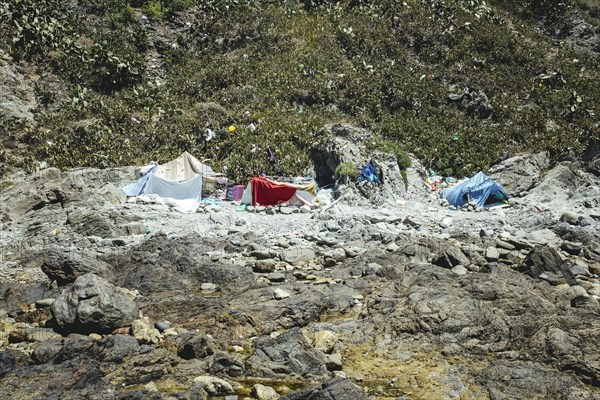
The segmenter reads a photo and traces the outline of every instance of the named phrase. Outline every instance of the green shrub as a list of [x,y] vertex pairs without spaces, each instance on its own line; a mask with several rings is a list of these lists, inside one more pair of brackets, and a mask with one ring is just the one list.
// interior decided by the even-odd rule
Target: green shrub
[[337,167],[334,174],[334,178],[337,180],[344,177],[347,177],[354,180],[358,177],[360,173],[357,167],[353,163],[349,162],[341,162]]
[[153,0],[149,1],[148,2],[144,8],[144,10],[148,18],[155,20],[161,19],[164,16],[165,12],[164,6],[162,1],[151,1]]

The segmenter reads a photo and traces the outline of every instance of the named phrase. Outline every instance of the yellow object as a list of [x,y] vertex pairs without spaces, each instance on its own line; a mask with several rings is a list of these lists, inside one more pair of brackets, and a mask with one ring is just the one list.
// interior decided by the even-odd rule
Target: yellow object
[[235,125],[231,124],[233,125],[231,125],[228,127],[228,131],[231,133],[233,133],[236,129]]

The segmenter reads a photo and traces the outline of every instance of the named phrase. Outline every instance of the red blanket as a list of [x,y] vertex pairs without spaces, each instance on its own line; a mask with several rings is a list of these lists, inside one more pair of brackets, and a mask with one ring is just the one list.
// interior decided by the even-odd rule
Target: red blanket
[[263,206],[277,205],[277,204],[289,201],[294,195],[296,191],[296,188],[290,185],[275,183],[261,177],[255,177],[250,180],[252,187],[253,205],[259,204]]

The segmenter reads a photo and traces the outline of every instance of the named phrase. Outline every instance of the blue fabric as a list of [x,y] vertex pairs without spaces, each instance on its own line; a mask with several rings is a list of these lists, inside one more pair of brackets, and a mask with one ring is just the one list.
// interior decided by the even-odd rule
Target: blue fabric
[[447,200],[452,206],[460,207],[468,201],[475,202],[480,208],[484,205],[489,196],[493,193],[497,196],[499,194],[508,200],[509,195],[502,186],[482,172],[478,172],[477,174],[466,181],[458,184],[449,188],[444,189],[441,194],[442,198]]
[[375,169],[371,163],[368,163],[361,171],[362,176],[369,182],[372,182],[379,183],[379,179],[378,179],[376,170]]
[[141,177],[135,182],[122,188],[122,189],[126,196],[135,197],[143,194],[146,185],[149,177],[154,172],[156,167],[153,167],[149,170]]

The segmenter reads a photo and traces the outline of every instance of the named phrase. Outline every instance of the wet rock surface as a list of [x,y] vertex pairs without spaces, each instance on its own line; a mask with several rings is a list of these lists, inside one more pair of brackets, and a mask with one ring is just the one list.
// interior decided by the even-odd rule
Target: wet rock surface
[[[353,193],[331,206],[305,213],[235,212],[236,205],[227,203],[192,214],[180,214],[163,205],[125,203],[117,188],[132,180],[134,169],[57,171],[16,179],[17,184],[1,190],[2,232],[0,239],[0,398],[38,399],[308,399],[317,400],[374,399],[527,398],[600,399],[600,354],[596,348],[600,330],[600,223],[597,208],[588,206],[600,196],[598,177],[575,164],[554,166],[524,183],[520,168],[528,161],[508,159],[502,172],[520,196],[509,208],[477,212],[448,210],[420,187],[416,170],[408,170],[411,193],[400,202],[390,198],[378,207],[352,204]],[[454,223],[442,229],[439,222],[450,216]]]

